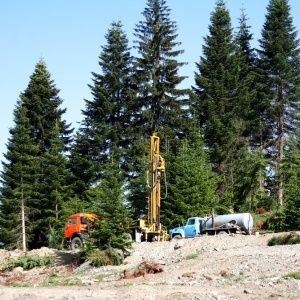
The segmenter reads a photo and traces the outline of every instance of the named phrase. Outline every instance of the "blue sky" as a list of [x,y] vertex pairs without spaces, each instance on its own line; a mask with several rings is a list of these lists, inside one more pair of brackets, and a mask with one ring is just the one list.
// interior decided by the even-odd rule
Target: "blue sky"
[[[68,108],[64,118],[76,128],[82,119],[81,110],[85,108],[84,99],[92,99],[90,91],[87,85],[91,83],[91,72],[101,73],[98,63],[98,57],[101,51],[101,45],[106,45],[105,35],[113,21],[121,21],[131,48],[134,39],[133,34],[135,26],[139,21],[144,21],[142,13],[146,5],[146,0],[29,0],[0,0],[0,46],[0,80],[1,102],[0,118],[1,122],[0,131],[0,160],[4,160],[3,155],[7,151],[6,146],[9,136],[9,128],[14,127],[13,112],[20,93],[25,90],[29,82],[29,78],[40,58],[43,58],[64,102],[61,108]],[[195,62],[199,62],[199,58],[202,54],[203,37],[207,35],[211,14],[215,7],[215,0],[167,0],[167,4],[171,10],[170,19],[176,22],[178,27],[178,35],[177,42],[182,42],[181,49],[186,51],[177,60],[189,63],[180,70],[180,75],[189,76],[181,87],[189,87],[194,84]],[[264,23],[268,0],[227,0],[226,4],[229,9],[233,28],[239,25],[237,19],[243,6],[248,18],[248,23],[254,36],[253,46],[258,47],[257,41]],[[295,28],[300,29],[300,0],[289,0]]]

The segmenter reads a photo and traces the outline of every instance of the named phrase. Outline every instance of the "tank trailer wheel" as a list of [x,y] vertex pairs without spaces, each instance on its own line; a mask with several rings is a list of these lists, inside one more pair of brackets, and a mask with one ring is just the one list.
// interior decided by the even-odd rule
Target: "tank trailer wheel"
[[217,234],[220,235],[227,235],[230,234],[226,231],[221,231]]

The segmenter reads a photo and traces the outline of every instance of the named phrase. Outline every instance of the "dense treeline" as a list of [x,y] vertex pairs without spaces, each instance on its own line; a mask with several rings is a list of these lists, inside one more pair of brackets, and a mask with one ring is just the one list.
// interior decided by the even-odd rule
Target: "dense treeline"
[[37,62],[27,88],[21,94],[14,111],[14,126],[11,130],[1,176],[0,215],[0,235],[5,247],[26,249],[45,245],[57,247],[63,238],[62,228],[69,214],[81,211],[95,213],[107,220],[98,234],[105,243],[120,244],[121,224],[125,224],[128,218],[136,218],[146,213],[147,199],[146,172],[149,135],[156,130],[161,139],[161,151],[167,163],[166,180],[162,188],[162,222],[167,228],[175,225],[192,215],[204,215],[213,209],[217,213],[255,211],[258,207],[281,212],[281,229],[298,227],[300,223],[298,177],[300,161],[299,148],[300,50],[296,29],[293,25],[288,0],[269,0],[258,49],[250,47],[253,39],[245,10],[241,10],[238,29],[232,28],[230,14],[224,0],[218,0],[210,18],[209,31],[199,52],[200,60],[196,63],[195,84],[189,89],[180,88],[186,77],[179,75],[180,68],[186,63],[179,60],[183,50],[178,39],[176,22],[171,20],[171,12],[166,0],[147,0],[142,20],[135,26],[133,46],[136,50],[136,57],[132,56],[129,42],[120,22],[113,22],[105,35],[106,45],[102,45],[99,57],[99,71],[92,72],[91,99],[85,100],[85,108],[82,112],[83,119],[74,135],[70,124],[66,123],[59,93],[44,61]]

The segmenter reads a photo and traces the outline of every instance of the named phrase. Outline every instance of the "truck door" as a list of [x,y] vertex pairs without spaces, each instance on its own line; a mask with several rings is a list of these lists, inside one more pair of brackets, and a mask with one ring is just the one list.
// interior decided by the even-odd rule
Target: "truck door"
[[187,223],[185,227],[185,235],[186,237],[191,236],[195,236],[197,233],[196,227],[198,222],[197,221],[195,218],[190,218]]
[[73,233],[78,231],[77,218],[75,217],[71,217],[73,218],[69,218],[67,224],[65,228],[65,237],[67,237],[67,238],[71,237]]

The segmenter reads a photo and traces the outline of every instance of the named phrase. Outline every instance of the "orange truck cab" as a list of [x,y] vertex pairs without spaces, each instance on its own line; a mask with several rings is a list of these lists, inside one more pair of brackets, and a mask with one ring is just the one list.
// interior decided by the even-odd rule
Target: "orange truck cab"
[[69,217],[64,229],[64,245],[69,248],[73,250],[75,250],[79,248],[84,244],[85,240],[86,240],[90,239],[90,231],[91,227],[95,221],[99,219],[98,215],[93,214],[83,213],[77,213],[70,216]]

